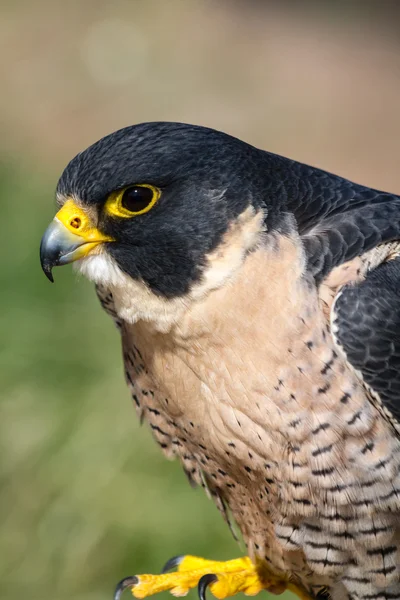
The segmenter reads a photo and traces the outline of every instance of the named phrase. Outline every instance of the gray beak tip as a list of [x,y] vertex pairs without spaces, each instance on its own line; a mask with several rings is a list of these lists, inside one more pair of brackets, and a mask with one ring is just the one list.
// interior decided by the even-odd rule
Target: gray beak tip
[[47,236],[45,235],[42,240],[40,247],[40,261],[42,269],[47,278],[53,283],[54,279],[52,273],[52,269],[55,264],[57,264],[53,253],[49,254],[47,250]]
[[44,273],[48,280],[52,283],[54,283],[54,278],[52,273],[52,269],[51,265],[48,265],[42,264],[42,269]]

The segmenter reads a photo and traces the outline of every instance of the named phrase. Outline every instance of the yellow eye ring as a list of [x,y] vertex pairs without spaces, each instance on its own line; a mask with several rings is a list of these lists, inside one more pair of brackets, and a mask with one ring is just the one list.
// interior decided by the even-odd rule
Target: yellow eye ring
[[118,217],[127,218],[144,214],[150,210],[158,200],[162,191],[158,188],[149,184],[139,184],[126,187],[120,190],[115,191],[110,194],[105,204],[105,211],[110,215]]

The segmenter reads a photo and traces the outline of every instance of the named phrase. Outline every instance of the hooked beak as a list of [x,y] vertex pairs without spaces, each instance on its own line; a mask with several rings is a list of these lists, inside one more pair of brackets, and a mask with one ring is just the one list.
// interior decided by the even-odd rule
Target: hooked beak
[[92,225],[88,216],[81,208],[77,206],[73,200],[69,198],[58,212],[44,234],[40,246],[40,257],[42,269],[50,281],[53,282],[52,267],[62,265],[81,259],[90,253],[101,243],[115,241],[110,237],[105,235]]

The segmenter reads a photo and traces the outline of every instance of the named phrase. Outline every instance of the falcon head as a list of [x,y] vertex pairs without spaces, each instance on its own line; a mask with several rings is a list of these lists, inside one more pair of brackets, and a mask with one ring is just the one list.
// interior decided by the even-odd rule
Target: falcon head
[[52,280],[52,267],[76,261],[79,270],[96,283],[109,287],[126,286],[134,282],[152,294],[165,299],[183,298],[201,287],[203,291],[222,284],[240,265],[246,255],[258,242],[265,223],[266,211],[259,188],[268,188],[268,183],[259,177],[266,172],[264,152],[225,134],[203,127],[174,123],[146,123],[125,128],[105,137],[79,154],[69,163],[58,182],[57,197],[60,208],[43,237],[40,250],[42,267],[47,277]]

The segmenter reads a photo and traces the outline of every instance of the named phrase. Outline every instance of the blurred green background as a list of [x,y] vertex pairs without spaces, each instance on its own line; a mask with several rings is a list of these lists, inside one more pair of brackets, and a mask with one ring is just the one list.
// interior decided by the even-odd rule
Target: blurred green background
[[62,168],[74,154],[113,129],[144,120],[177,120],[217,127],[270,150],[334,171],[366,184],[400,193],[399,147],[400,49],[399,2],[296,2],[161,0],[2,1],[0,24],[0,116],[1,278],[0,531],[0,595],[1,599],[111,600],[114,584],[124,575],[158,570],[169,556],[188,552],[215,558],[231,558],[241,553],[211,502],[189,487],[178,465],[163,460],[146,427],[139,428],[122,375],[119,340],[110,319],[101,311],[90,284],[78,278],[67,268],[55,272],[56,284],[51,286],[39,269],[38,250],[41,235],[54,213],[53,191]]

